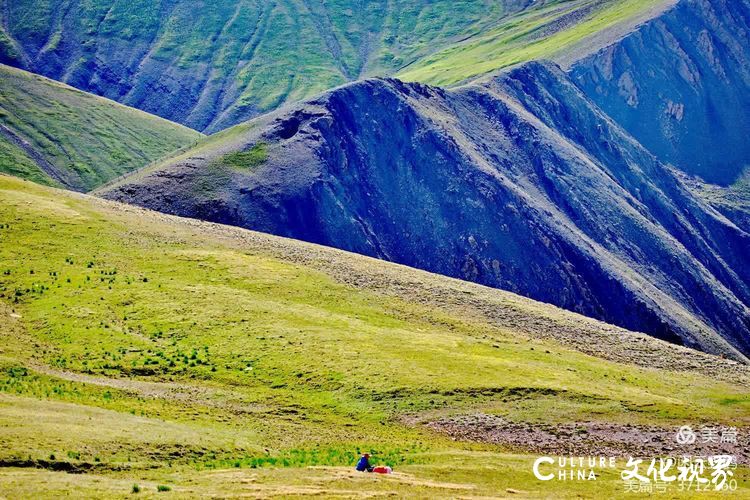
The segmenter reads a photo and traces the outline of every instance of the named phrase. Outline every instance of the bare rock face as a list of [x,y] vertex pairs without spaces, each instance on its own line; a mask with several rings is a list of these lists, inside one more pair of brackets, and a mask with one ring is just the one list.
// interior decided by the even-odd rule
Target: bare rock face
[[180,215],[221,222],[336,247],[508,290],[667,340],[747,361],[750,349],[750,236],[722,217],[684,187],[667,168],[588,99],[556,65],[531,62],[486,83],[450,91],[388,79],[367,80],[336,89],[306,103],[277,112],[233,131],[192,153],[121,182],[101,193],[106,197]]
[[750,62],[750,0],[682,0],[670,11],[644,25],[624,39],[577,63],[571,69],[571,78],[596,104],[662,161],[710,182],[726,185],[736,180],[750,163]]

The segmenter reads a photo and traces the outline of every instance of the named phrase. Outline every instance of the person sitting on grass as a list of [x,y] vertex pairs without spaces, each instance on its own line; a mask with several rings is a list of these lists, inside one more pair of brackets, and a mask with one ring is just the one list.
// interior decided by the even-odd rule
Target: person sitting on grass
[[359,460],[356,466],[356,470],[360,472],[372,472],[374,467],[370,465],[369,459],[370,455],[368,453],[364,453]]

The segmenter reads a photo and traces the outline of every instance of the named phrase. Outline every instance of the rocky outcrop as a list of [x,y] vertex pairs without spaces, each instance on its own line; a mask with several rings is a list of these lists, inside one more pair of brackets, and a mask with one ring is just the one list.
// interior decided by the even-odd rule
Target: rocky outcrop
[[127,179],[103,192],[103,196],[171,213],[235,225],[332,246],[511,291],[677,343],[742,359],[750,353],[750,237],[693,195],[659,161],[601,111],[556,65],[532,62],[485,83],[451,91],[393,80],[370,80],[349,85],[234,130],[191,153]]
[[571,69],[571,76],[578,86],[611,117],[661,160],[710,182],[727,185],[735,181],[750,162],[750,112],[750,0],[681,0],[678,5],[662,16],[645,24],[622,40],[575,64]]

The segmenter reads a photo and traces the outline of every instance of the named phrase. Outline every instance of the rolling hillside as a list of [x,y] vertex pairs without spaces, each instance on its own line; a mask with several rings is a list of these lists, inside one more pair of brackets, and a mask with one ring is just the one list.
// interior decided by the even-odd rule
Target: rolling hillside
[[4,65],[0,65],[0,171],[45,184],[60,186],[81,191],[90,190],[118,176],[141,167],[181,147],[193,145],[202,135],[185,127],[148,114],[78,90],[63,84]]
[[[744,439],[750,426],[750,373],[746,366],[636,334],[508,293],[322,247],[225,226],[178,218],[0,176],[0,427],[0,491],[9,496],[125,496],[136,490],[155,495],[160,484],[174,495],[359,495],[377,493],[404,496],[496,496],[505,492],[523,497],[592,495],[611,498],[623,489],[618,470],[605,470],[595,482],[538,482],[529,471],[538,453],[672,454],[674,428],[687,422],[738,426]],[[395,466],[396,475],[380,478],[350,472],[358,450],[373,450],[377,461]],[[734,453],[746,460],[746,442],[697,451]],[[487,434],[465,434],[462,422],[483,419]],[[748,494],[749,470],[743,465],[735,471],[741,494]],[[551,434],[579,436],[562,443]]]
[[367,76],[399,73],[404,78],[442,84],[455,83],[517,62],[579,50],[584,41],[587,50],[600,47],[636,23],[651,17],[673,2],[666,0],[628,0],[617,2],[601,0],[401,0],[389,1],[253,0],[202,2],[197,0],[88,2],[83,4],[70,0],[18,0],[5,2],[0,25],[0,60],[209,133],[220,130],[288,102],[301,100],[338,85]]
[[680,183],[673,173],[608,118],[555,66],[548,63],[529,63],[484,83],[450,91],[392,80],[370,80],[338,88],[318,98],[220,133],[191,151],[137,173],[99,192],[103,196],[174,214],[230,224],[327,245],[511,291],[661,338],[742,359],[750,353],[750,259],[748,234],[727,222]]
[[[657,457],[708,457],[700,493],[680,480],[665,484],[665,498],[750,498],[750,114],[750,0],[0,0],[0,498],[301,498],[636,498],[653,486],[623,477],[635,457],[658,493]],[[357,473],[352,468],[363,451],[396,472],[386,475]],[[549,482],[532,473],[539,456],[570,458],[568,470],[553,458]],[[732,456],[724,492],[711,457]],[[574,480],[576,456],[595,475],[595,481]],[[616,466],[592,465],[585,457],[614,457]],[[694,441],[682,442],[686,425],[698,432]]]

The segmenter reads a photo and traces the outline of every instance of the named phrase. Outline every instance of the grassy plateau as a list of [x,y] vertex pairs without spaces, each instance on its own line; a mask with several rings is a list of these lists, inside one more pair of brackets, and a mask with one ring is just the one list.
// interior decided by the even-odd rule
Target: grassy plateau
[[[367,493],[417,496],[626,497],[618,471],[606,470],[593,482],[537,482],[530,467],[538,454],[480,440],[453,439],[423,424],[440,418],[481,413],[532,426],[589,423],[675,427],[708,422],[750,428],[750,389],[746,370],[736,364],[673,346],[509,294],[334,250],[237,229],[163,215],[0,175],[0,494],[10,498],[48,496],[126,497],[137,491],[144,495],[359,496]],[[392,465],[397,473],[384,478],[351,471],[358,452],[371,451],[376,462]],[[611,353],[624,344],[622,361],[582,353],[598,342]],[[741,494],[750,494],[749,470],[741,465],[735,472]],[[557,336],[568,330],[587,338],[582,348]],[[639,344],[666,365],[636,359]]]

